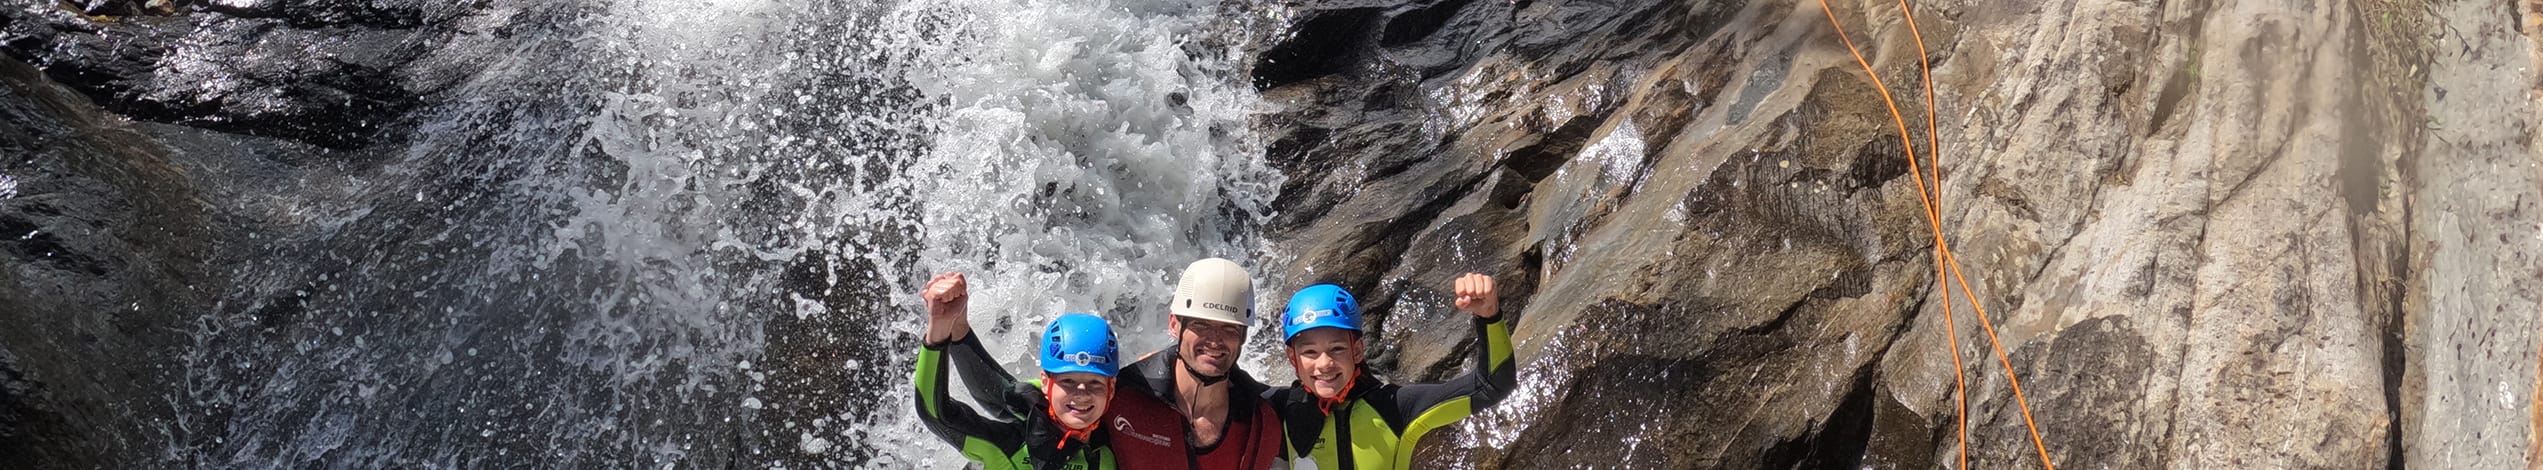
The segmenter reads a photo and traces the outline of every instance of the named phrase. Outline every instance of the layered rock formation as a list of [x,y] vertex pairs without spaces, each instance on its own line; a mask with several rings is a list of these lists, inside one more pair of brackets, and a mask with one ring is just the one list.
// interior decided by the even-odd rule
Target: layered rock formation
[[468,61],[500,47],[523,29],[519,5],[415,0],[86,0],[78,2],[29,2],[0,11],[9,23],[0,36],[8,45],[7,54],[43,68],[47,75],[92,98],[110,111],[140,119],[257,136],[285,138],[339,149],[360,147],[400,124],[397,119],[420,106],[427,96],[451,89],[483,67]]
[[[1309,2],[1284,42],[1269,45],[1255,74],[1275,104],[1273,158],[1293,175],[1271,236],[1285,254],[1287,283],[1338,281],[1375,300],[1399,378],[1432,379],[1460,369],[1461,331],[1438,300],[1445,275],[1479,269],[1516,280],[1524,387],[1516,405],[1476,418],[1471,433],[1425,451],[1452,464],[1524,467],[1628,467],[1961,466],[1956,402],[1967,399],[1970,467],[2038,466],[2042,450],[2061,464],[2127,468],[2380,467],[2384,464],[2510,466],[2529,448],[2536,342],[2537,167],[2532,33],[2506,22],[2533,6],[2393,4],[2290,6],[2224,2],[1918,2],[1913,32],[1895,2],[1829,2],[1903,113],[1919,159],[1941,159],[1941,224],[1988,325],[1954,286],[1948,324],[1921,201],[1888,108],[1817,2]],[[1919,60],[1931,60],[1940,152],[1929,153]],[[2027,400],[2027,415],[1996,355],[1997,341]],[[1953,342],[1968,383],[1957,393]]]

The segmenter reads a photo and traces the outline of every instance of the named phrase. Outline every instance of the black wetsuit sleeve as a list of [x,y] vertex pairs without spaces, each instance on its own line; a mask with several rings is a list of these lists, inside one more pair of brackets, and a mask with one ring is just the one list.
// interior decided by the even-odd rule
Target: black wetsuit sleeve
[[[917,411],[925,427],[942,440],[953,445],[968,457],[985,462],[1003,460],[1023,449],[1026,439],[1025,421],[999,421],[986,418],[967,405],[952,399],[949,389],[945,346],[921,346],[914,380]],[[1012,401],[1015,397],[1008,393],[997,393],[980,397],[984,401]],[[995,455],[980,455],[993,451]]]
[[1309,458],[1303,455],[1312,448],[1316,440],[1320,438],[1321,430],[1327,417],[1319,410],[1312,394],[1303,388],[1289,387],[1279,387],[1266,391],[1266,401],[1272,406],[1283,422],[1284,442],[1283,456],[1294,461]]
[[1027,413],[1039,410],[1017,408],[1016,400],[1010,399],[1019,387],[1026,387],[993,359],[975,334],[969,334],[963,339],[953,342],[944,348],[955,374],[960,375],[965,386],[978,403],[983,413],[1001,420],[1015,420]]
[[1478,410],[1499,403],[1515,386],[1516,365],[1512,357],[1508,325],[1497,318],[1489,320],[1478,318],[1474,322],[1476,333],[1475,358],[1480,362],[1479,369],[1441,383],[1403,385],[1392,394],[1391,403],[1397,413],[1391,413],[1404,419],[1420,415],[1441,404],[1462,397],[1471,397],[1471,407]]

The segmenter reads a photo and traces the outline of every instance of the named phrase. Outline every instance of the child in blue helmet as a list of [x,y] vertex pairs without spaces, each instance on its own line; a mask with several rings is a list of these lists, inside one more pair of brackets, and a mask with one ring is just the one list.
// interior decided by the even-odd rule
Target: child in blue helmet
[[1508,324],[1499,318],[1497,293],[1489,276],[1470,272],[1455,281],[1456,308],[1475,314],[1476,342],[1475,355],[1482,369],[1438,384],[1396,385],[1376,379],[1363,365],[1365,350],[1358,303],[1346,289],[1332,284],[1319,284],[1302,289],[1292,296],[1281,318],[1287,355],[1299,379],[1291,386],[1274,389],[1267,395],[1277,404],[1288,434],[1285,456],[1298,468],[1339,469],[1408,469],[1415,446],[1429,431],[1467,417],[1474,410],[1494,405],[1516,385]]
[[[1084,313],[1067,313],[1048,324],[1036,350],[1042,378],[1019,383],[991,358],[977,338],[969,334],[967,318],[967,288],[962,274],[947,273],[936,276],[922,292],[930,316],[914,379],[920,418],[929,430],[987,469],[1108,469],[1116,467],[1101,421],[1108,411],[1119,366],[1117,338],[1104,318]],[[998,419],[987,418],[969,406],[952,400],[947,385],[947,358],[973,387],[975,400]]]

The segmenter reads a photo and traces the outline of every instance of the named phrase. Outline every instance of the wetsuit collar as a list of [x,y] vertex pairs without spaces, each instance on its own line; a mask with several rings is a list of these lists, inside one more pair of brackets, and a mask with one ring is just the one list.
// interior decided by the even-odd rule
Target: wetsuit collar
[[[1174,348],[1168,348],[1144,357],[1123,370],[1124,377],[1119,383],[1128,384],[1170,405],[1181,405],[1181,400],[1177,393],[1175,363],[1179,358]],[[1267,387],[1256,381],[1241,368],[1232,368],[1222,379],[1230,382],[1229,391],[1232,406],[1239,408],[1250,406],[1251,400],[1259,399]]]
[[[1046,373],[1042,379],[1046,416],[1050,424],[1049,428],[1057,429],[1059,433],[1056,445],[1057,449],[1065,450],[1070,442],[1088,443],[1093,441],[1095,432],[1103,428],[1100,421],[1084,429],[1069,429],[1057,420],[1060,414],[1059,403],[1048,398],[1058,385],[1058,379]],[[1104,401],[1109,403],[1112,399],[1112,394],[1118,392],[1118,380],[1108,380],[1109,384]]]
[[1354,375],[1345,381],[1345,393],[1339,398],[1327,398],[1314,392],[1305,385],[1303,378],[1294,380],[1290,388],[1301,395],[1304,400],[1314,403],[1317,409],[1328,415],[1339,408],[1339,404],[1352,400],[1361,399],[1384,383],[1370,373],[1366,365],[1361,363]]
[[1036,460],[1044,460],[1046,455],[1051,462],[1065,462],[1071,454],[1093,450],[1108,443],[1108,431],[1102,424],[1078,431],[1068,430],[1046,411],[1054,405],[1045,397],[1036,399],[1045,413],[1029,413],[1024,418],[1027,422],[1026,444],[1037,449],[1046,449],[1051,451],[1036,450],[1031,453]]

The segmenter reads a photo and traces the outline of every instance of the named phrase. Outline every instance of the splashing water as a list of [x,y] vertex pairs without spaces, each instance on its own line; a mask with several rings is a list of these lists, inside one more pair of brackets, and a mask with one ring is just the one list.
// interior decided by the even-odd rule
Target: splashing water
[[1265,166],[1245,122],[1255,97],[1242,81],[1230,15],[1211,1],[1135,0],[1086,6],[1031,0],[798,4],[762,0],[636,1],[523,9],[522,15],[553,15],[552,30],[523,32],[521,47],[482,58],[481,73],[420,114],[418,128],[348,210],[310,215],[333,229],[296,241],[297,252],[240,263],[228,273],[244,288],[199,324],[185,366],[187,413],[169,427],[168,460],[205,466],[558,466],[951,467],[963,460],[915,423],[907,378],[922,316],[912,304],[916,285],[935,271],[971,273],[975,331],[1017,365],[1037,326],[1062,311],[1099,311],[1123,326],[1127,352],[1163,345],[1161,308],[1176,270],[1202,256],[1250,259],[1278,176]]
[[[1247,260],[1253,248],[1240,230],[1260,221],[1279,182],[1243,135],[1252,93],[1236,77],[1234,49],[1195,58],[1184,48],[1213,15],[1194,2],[1127,2],[1084,7],[1037,1],[977,0],[938,5],[969,11],[1029,10],[1038,14],[967,16],[949,26],[967,40],[939,44],[938,56],[972,58],[948,65],[942,80],[918,86],[951,102],[934,141],[935,157],[913,166],[913,180],[931,183],[917,191],[925,233],[920,256],[928,269],[978,272],[976,310],[1028,313],[1034,326],[1064,310],[1102,311],[1137,332],[1162,330],[1162,317],[1124,317],[1163,306],[1175,273],[1191,261],[1210,256]],[[1163,344],[1162,335],[1125,332],[1126,350],[1144,351]],[[1004,344],[1028,344],[1028,333],[1006,337]]]

